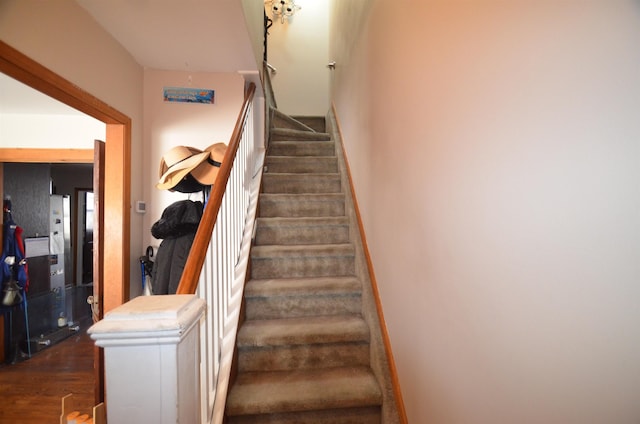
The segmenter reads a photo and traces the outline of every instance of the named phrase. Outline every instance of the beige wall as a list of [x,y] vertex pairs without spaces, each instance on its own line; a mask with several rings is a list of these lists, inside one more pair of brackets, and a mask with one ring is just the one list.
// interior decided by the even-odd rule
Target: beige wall
[[268,42],[268,62],[278,70],[271,78],[278,109],[285,113],[295,115],[325,116],[329,108],[329,71],[326,67],[329,61],[328,48],[328,9],[329,0],[296,0],[296,4],[301,6],[300,10],[285,23],[275,20],[269,31]]
[[630,0],[604,2],[400,1],[389,7],[382,1],[349,2],[333,1],[331,53],[338,63],[332,93],[341,123],[386,316],[410,423],[631,423],[640,420],[637,395],[640,391],[640,306],[640,268],[638,258],[640,250],[640,166],[640,78],[640,4]]
[[[132,126],[131,160],[133,165],[131,175],[131,199],[140,199],[142,195],[143,177],[139,165],[143,159],[142,148],[142,69],[133,59],[110,35],[103,31],[89,15],[73,1],[63,0],[40,1],[36,0],[0,0],[0,39],[18,50],[131,118]],[[142,216],[132,212],[131,219],[131,282],[139,281],[138,255],[142,254]]]
[[[148,211],[144,216],[143,244],[158,248],[162,240],[154,239],[150,232],[152,226],[161,216],[163,210],[173,202],[184,199],[202,200],[202,193],[189,195],[165,190],[160,190],[155,187],[159,177],[159,166],[162,155],[174,147],[180,145],[203,149],[215,143],[221,142],[228,144],[238,115],[244,99],[244,80],[238,73],[193,73],[173,71],[146,70],[144,78],[144,143],[147,147],[145,160],[142,164],[145,178],[144,198],[148,200]],[[180,103],[165,102],[162,95],[164,87],[186,87],[212,89],[215,91],[215,104]]]

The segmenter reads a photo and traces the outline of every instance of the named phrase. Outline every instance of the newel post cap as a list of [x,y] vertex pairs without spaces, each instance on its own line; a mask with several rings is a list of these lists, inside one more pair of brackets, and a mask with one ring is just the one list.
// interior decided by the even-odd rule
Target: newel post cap
[[89,328],[88,333],[96,341],[96,345],[101,347],[130,345],[135,344],[174,344],[179,343],[189,330],[203,318],[206,305],[203,300],[194,295],[158,295],[154,296],[139,296],[105,314],[104,318]]

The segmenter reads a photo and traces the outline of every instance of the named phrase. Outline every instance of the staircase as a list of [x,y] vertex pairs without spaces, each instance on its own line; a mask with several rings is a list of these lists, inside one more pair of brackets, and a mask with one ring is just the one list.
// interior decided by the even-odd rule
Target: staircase
[[371,367],[371,329],[363,315],[363,284],[356,274],[358,250],[353,242],[345,190],[339,164],[335,140],[326,132],[324,118],[291,118],[276,112],[272,120],[271,139],[267,150],[255,240],[251,253],[251,278],[246,285],[244,319],[237,336],[237,377],[229,393],[226,405],[226,423],[372,423],[391,422],[383,419],[383,400],[387,397]]

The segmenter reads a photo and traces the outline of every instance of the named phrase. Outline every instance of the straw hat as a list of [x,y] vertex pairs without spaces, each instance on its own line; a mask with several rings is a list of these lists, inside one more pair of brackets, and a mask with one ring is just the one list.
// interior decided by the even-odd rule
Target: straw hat
[[185,146],[176,146],[165,153],[161,159],[160,164],[159,173],[160,177],[156,187],[160,189],[171,189],[175,186],[208,156],[208,154],[196,148]]
[[226,151],[227,146],[223,143],[215,143],[204,150],[210,154],[202,162],[191,171],[191,175],[200,183],[204,185],[213,185],[223,161]]
[[[198,184],[205,185],[212,185],[214,182],[220,167],[226,151],[226,145],[223,143],[217,143],[208,147],[203,151],[199,149],[187,146],[177,146],[171,149],[162,156],[160,163],[159,173],[160,177],[156,187],[160,189],[166,189],[171,190],[177,187],[184,180],[191,180],[195,179]],[[194,184],[187,184],[193,191]]]

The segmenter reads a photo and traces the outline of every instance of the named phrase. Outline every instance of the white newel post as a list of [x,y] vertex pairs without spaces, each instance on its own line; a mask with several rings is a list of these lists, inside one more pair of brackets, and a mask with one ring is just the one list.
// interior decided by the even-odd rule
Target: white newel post
[[104,348],[107,421],[117,424],[152,423],[156,424],[201,423],[200,384],[200,320],[204,318],[205,301],[193,295],[160,295],[137,297],[106,314],[104,318],[89,329],[89,333],[99,347]]

